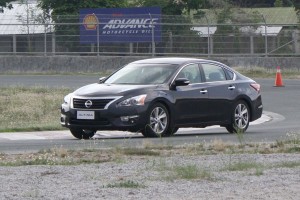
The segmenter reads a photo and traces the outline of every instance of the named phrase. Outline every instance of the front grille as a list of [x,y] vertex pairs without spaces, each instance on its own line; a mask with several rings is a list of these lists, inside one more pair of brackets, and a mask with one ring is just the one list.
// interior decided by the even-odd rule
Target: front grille
[[98,126],[96,125],[101,126],[106,126],[110,124],[108,120],[103,118],[101,118],[97,120],[82,120],[74,119],[70,119],[70,124],[77,125],[85,125]]
[[[82,99],[74,98],[73,101],[73,107],[77,109],[104,109],[106,105],[110,102],[114,100],[113,98],[105,99]],[[89,107],[86,106],[86,102],[89,101],[89,106],[91,103],[91,106]]]

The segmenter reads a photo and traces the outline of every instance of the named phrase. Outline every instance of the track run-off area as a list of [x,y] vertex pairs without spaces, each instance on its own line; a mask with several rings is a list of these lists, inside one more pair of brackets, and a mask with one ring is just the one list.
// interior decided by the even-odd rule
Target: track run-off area
[[[57,147],[74,148],[106,148],[114,146],[137,146],[142,145],[145,141],[153,143],[162,143],[170,145],[176,145],[215,140],[218,139],[228,142],[240,142],[235,134],[228,134],[225,128],[215,126],[204,128],[181,128],[173,137],[161,138],[145,138],[139,133],[134,133],[118,131],[98,131],[92,140],[85,141],[75,139],[68,130],[58,131],[25,132],[9,133],[0,133],[0,152],[14,152],[35,151]],[[255,79],[261,86],[264,111],[261,118],[251,123],[247,131],[243,136],[243,140],[247,142],[275,142],[285,138],[289,134],[300,134],[300,108],[299,104],[300,98],[300,80],[294,79],[284,80],[284,87],[274,87],[274,79]],[[0,75],[0,83],[1,87],[14,85],[19,86],[25,86],[68,87],[74,89],[82,86],[86,84],[97,82],[98,76],[82,76],[28,75]]]

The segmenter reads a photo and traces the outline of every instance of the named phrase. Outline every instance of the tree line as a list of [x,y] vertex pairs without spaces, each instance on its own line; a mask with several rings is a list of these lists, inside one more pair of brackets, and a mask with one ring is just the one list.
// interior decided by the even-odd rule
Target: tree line
[[[162,8],[162,13],[168,15],[181,15],[185,12],[189,13],[191,10],[206,9],[221,7],[225,4],[229,4],[233,6],[245,8],[244,7],[250,8],[255,7],[272,7],[276,6],[281,7],[289,7],[293,6],[298,14],[300,10],[300,0],[175,0],[177,1],[171,0],[116,0],[73,0],[37,0],[40,7],[47,13],[49,13],[51,9],[53,15],[74,15],[78,14],[80,9],[85,8],[108,8],[125,7],[148,6],[158,6]],[[0,6],[5,7],[12,8],[12,3],[17,1],[15,0],[0,0]],[[25,3],[29,0],[18,0],[22,3]]]

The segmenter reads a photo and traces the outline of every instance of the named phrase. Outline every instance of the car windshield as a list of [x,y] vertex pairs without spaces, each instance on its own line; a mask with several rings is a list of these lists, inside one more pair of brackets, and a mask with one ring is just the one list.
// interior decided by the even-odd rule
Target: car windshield
[[108,78],[105,82],[105,83],[114,84],[138,84],[142,85],[155,84],[162,84],[167,82],[175,71],[176,71],[178,65],[166,64],[129,64],[118,71]]

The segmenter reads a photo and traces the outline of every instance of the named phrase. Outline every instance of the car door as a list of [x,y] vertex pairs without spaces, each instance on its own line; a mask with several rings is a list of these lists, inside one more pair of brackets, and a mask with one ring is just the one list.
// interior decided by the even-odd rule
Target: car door
[[232,104],[236,96],[236,85],[233,79],[234,77],[233,72],[231,72],[219,65],[215,63],[201,63],[201,70],[203,73],[205,81],[205,87],[207,88],[208,94],[209,103],[207,104],[209,111],[209,115],[207,116],[208,120],[213,122],[226,121],[230,120],[230,116]]
[[207,90],[203,83],[202,77],[200,73],[200,69],[198,64],[190,64],[183,67],[176,77],[175,80],[179,78],[185,78],[189,80],[191,84],[184,86],[177,86],[175,90],[173,91],[173,95],[176,99],[175,106],[175,120],[177,124],[198,124],[206,119],[207,111],[207,105],[208,95]]

